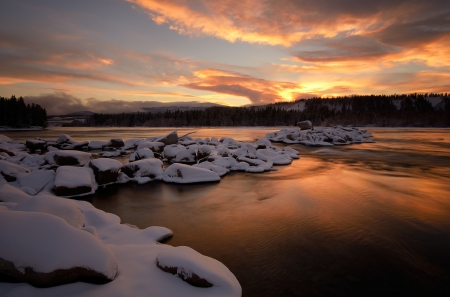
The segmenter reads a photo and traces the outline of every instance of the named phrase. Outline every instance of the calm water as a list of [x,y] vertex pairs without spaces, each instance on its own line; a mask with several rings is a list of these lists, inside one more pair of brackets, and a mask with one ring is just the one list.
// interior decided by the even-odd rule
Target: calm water
[[[174,237],[166,242],[175,246],[186,245],[222,262],[235,274],[242,286],[244,296],[450,296],[450,130],[426,129],[374,129],[369,130],[375,137],[376,143],[327,148],[310,148],[299,145],[289,145],[301,152],[301,159],[288,166],[278,166],[278,171],[260,174],[235,173],[227,175],[218,183],[182,186],[155,182],[144,185],[128,184],[101,189],[89,199],[96,207],[119,215],[123,221],[143,228],[154,225],[165,226],[174,231]],[[55,128],[47,131],[3,133],[15,139],[24,140],[38,135],[45,138],[55,138],[64,131],[77,140],[144,137],[163,134],[172,129],[118,128],[95,129],[89,128]],[[180,135],[195,130],[195,137],[227,136],[243,141],[252,141],[277,128],[224,129],[178,129]]]

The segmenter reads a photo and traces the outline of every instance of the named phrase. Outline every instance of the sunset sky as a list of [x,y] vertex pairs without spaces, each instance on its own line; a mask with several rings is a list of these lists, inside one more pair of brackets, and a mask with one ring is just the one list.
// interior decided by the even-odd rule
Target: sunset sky
[[52,114],[84,110],[101,111],[133,111],[143,106],[155,106],[160,102],[213,102],[232,106],[253,105],[320,96],[330,96],[360,94],[379,94],[450,91],[450,2],[446,0],[389,0],[367,1],[345,0],[243,0],[236,1],[191,0],[53,0],[3,0],[0,7],[0,96],[24,96],[28,102],[41,103]]

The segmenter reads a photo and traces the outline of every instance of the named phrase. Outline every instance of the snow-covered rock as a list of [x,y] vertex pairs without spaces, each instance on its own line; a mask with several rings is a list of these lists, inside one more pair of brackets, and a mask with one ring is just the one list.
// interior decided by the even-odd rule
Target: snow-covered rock
[[84,225],[84,217],[75,201],[69,199],[53,196],[46,194],[40,194],[24,201],[16,205],[12,210],[19,211],[38,212],[45,213],[57,216],[63,219],[70,225],[76,228],[81,229]]
[[216,173],[221,177],[223,176],[229,172],[229,170],[221,166],[216,165],[208,161],[207,161],[196,164],[194,164],[193,167],[195,167],[207,169]]
[[147,177],[151,179],[161,179],[163,175],[163,165],[162,161],[158,159],[153,158],[151,159],[145,159],[129,163],[124,165],[121,171],[131,178],[140,177]]
[[176,153],[175,158],[171,158],[171,162],[182,163],[195,163],[197,158],[196,151],[194,148],[186,148],[188,149],[181,150]]
[[119,172],[122,167],[122,163],[116,160],[104,158],[100,158],[98,159],[94,159],[89,163],[89,167],[92,168],[95,177],[98,184],[101,185],[116,182],[119,174]]
[[200,160],[205,159],[210,155],[211,155],[212,150],[210,146],[208,145],[200,145],[197,149],[197,159]]
[[71,138],[72,137],[66,134],[61,134],[56,141],[56,143],[60,144],[65,143],[72,142],[76,142]]
[[117,148],[124,147],[125,145],[124,141],[120,138],[116,138],[112,139],[108,142],[106,146],[111,147]]
[[8,142],[12,141],[11,138],[8,137],[2,134],[0,134],[0,141],[3,141]]
[[129,161],[132,162],[137,161],[143,159],[153,158],[155,157],[153,151],[152,151],[148,148],[143,148],[137,150],[131,154],[130,153]]
[[178,152],[183,151],[187,150],[185,149],[187,148],[182,145],[173,144],[171,145],[164,146],[163,157],[169,161],[175,158]]
[[26,168],[16,164],[1,160],[0,161],[0,173],[6,181],[10,182],[16,180],[16,175],[21,172],[24,173],[28,173],[31,171]]
[[190,248],[185,246],[180,246],[178,247],[173,247],[159,253],[157,258],[156,265],[164,271],[175,275],[181,279],[194,286],[207,288],[212,286],[233,288],[235,291],[240,293],[241,288],[236,278],[223,264],[212,258],[205,256]]
[[115,256],[111,250],[101,243],[99,239],[86,232],[73,227],[64,220],[56,216],[44,213],[4,210],[0,210],[0,225],[9,227],[0,229],[0,273],[18,282],[26,282],[38,287],[47,287],[70,283],[81,280],[103,283],[113,280],[117,276],[118,268]]
[[183,164],[175,163],[168,167],[164,172],[163,176],[163,180],[167,182],[180,183],[190,183],[207,182],[220,181],[220,177],[218,174],[207,169],[195,167]]
[[62,166],[69,165],[84,166],[90,162],[91,154],[84,152],[69,150],[64,151],[58,150],[60,151],[55,151],[47,152],[44,157],[47,162],[51,164],[55,164]]
[[94,193],[97,188],[97,184],[95,182],[95,178],[92,169],[87,167],[83,167],[61,166],[56,171],[56,176],[53,191],[59,196],[71,196],[84,195]]

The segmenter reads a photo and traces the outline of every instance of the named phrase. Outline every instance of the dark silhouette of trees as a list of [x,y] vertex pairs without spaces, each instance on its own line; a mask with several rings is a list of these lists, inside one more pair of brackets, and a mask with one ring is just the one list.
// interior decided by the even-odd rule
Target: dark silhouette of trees
[[[281,102],[264,106],[240,107],[211,107],[203,110],[171,111],[156,113],[143,112],[115,114],[95,114],[87,120],[87,125],[94,126],[150,126],[154,127],[207,126],[280,126],[295,125],[298,121],[311,120],[315,126],[340,125],[366,126],[364,125],[385,126],[450,126],[450,97],[446,94],[431,94],[384,95],[352,96],[348,97],[300,99],[294,102]],[[434,107],[427,98],[442,98],[441,102]]]
[[24,128],[32,126],[40,126],[44,128],[48,126],[47,121],[47,117],[46,110],[39,105],[34,103],[26,105],[22,97],[16,98],[14,95],[9,98],[0,97],[0,126],[7,126],[15,128]]

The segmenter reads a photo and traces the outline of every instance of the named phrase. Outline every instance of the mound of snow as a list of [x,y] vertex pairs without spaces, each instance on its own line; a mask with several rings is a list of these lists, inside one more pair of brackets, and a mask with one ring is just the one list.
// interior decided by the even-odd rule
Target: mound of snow
[[27,282],[35,286],[44,287],[59,285],[85,279],[100,282],[107,282],[112,280],[117,276],[118,268],[114,253],[101,243],[97,238],[86,232],[72,227],[64,220],[53,215],[40,213],[6,210],[0,210],[0,226],[8,226],[8,228],[0,228],[0,252],[1,272],[20,282]]
[[207,169],[195,167],[187,165],[175,163],[167,168],[164,172],[163,176],[163,180],[167,182],[180,183],[190,183],[207,182],[220,181],[220,177],[218,174]]
[[20,203],[26,200],[31,198],[31,196],[21,190],[14,187],[9,184],[4,184],[0,186],[0,193],[1,193],[0,197],[0,201],[5,202]]

